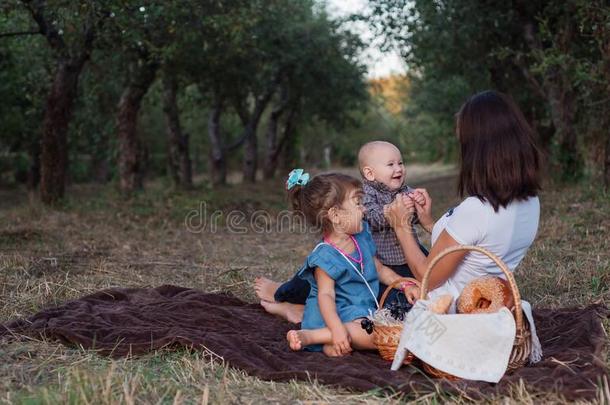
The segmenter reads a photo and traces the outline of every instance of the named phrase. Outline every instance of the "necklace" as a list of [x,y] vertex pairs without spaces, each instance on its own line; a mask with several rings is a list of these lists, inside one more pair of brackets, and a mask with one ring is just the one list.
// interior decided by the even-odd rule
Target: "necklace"
[[363,258],[360,247],[357,241],[352,234],[350,237],[355,246],[359,256],[359,259],[356,259],[332,242],[325,237],[324,242],[328,244],[338,251],[343,255],[358,264],[359,264],[360,268],[360,272],[363,273]]

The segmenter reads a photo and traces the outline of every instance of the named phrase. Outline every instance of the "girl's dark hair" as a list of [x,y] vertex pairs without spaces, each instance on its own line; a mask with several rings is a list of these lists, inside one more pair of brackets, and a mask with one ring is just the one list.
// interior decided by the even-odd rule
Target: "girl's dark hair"
[[332,231],[332,224],[328,218],[328,211],[333,207],[340,206],[345,200],[353,189],[359,191],[363,188],[360,180],[345,174],[334,173],[316,175],[305,186],[297,185],[288,190],[288,197],[294,212],[298,215],[302,215],[310,226],[320,229],[323,234],[327,234]]
[[507,95],[494,91],[484,91],[469,98],[461,108],[457,115],[456,130],[461,149],[461,166],[458,187],[459,196],[474,196],[491,204],[496,212],[501,207],[505,207],[514,200],[523,200],[537,195],[541,188],[540,177],[541,156],[535,140],[534,133],[516,104]]

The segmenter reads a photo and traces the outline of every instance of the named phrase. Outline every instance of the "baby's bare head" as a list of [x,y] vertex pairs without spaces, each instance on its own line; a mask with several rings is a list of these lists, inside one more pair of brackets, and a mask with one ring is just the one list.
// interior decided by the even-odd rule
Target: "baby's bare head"
[[363,145],[360,149],[358,155],[359,166],[362,171],[363,166],[369,165],[376,160],[384,160],[396,155],[400,155],[400,150],[392,143],[385,141],[372,141]]
[[389,142],[383,141],[373,141],[365,144],[359,150],[358,157],[360,172],[365,179],[382,183],[391,189],[397,189],[401,187],[404,181],[405,172],[400,150],[396,146]]

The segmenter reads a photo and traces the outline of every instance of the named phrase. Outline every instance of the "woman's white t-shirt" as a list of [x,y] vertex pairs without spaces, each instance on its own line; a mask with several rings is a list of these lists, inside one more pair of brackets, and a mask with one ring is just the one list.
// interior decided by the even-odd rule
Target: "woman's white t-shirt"
[[[514,201],[496,212],[489,203],[483,202],[476,197],[468,197],[461,204],[445,213],[435,224],[431,236],[432,246],[444,229],[457,243],[465,245],[475,245],[486,249],[495,254],[513,271],[520,263],[535,238],[539,223],[540,207],[538,197],[531,197],[525,200]],[[450,293],[457,299],[467,283],[476,278],[489,275],[505,278],[502,272],[493,261],[486,256],[478,252],[469,252],[446,282],[430,293],[429,298],[433,299],[442,294]]]

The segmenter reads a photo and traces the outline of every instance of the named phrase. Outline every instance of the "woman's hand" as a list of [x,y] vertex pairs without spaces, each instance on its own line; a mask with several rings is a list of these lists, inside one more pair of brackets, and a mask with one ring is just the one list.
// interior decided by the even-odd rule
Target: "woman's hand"
[[345,355],[349,354],[352,350],[348,332],[345,325],[341,324],[335,328],[331,329],[332,340],[332,344],[335,351],[341,355]]
[[415,189],[412,193],[412,198],[415,203],[415,209],[418,215],[419,221],[422,226],[427,232],[431,233],[434,223],[432,216],[431,210],[432,206],[432,201],[426,189],[421,188]]
[[398,194],[393,202],[385,206],[384,207],[384,215],[391,226],[395,229],[401,227],[410,227],[411,219],[415,211],[415,204],[409,196],[405,194]]

